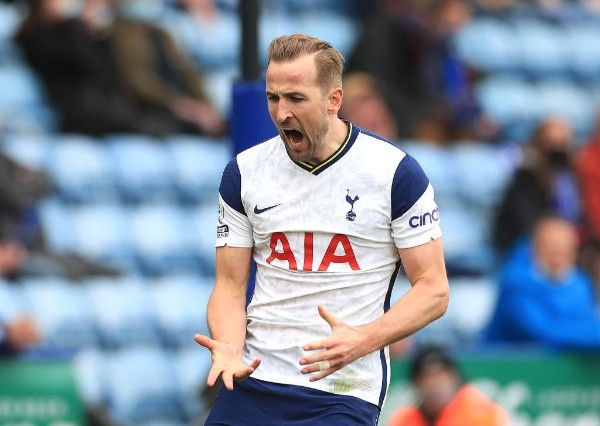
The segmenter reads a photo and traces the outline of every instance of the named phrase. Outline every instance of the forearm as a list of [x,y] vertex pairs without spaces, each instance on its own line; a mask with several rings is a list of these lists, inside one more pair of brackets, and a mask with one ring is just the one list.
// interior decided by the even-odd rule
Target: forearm
[[424,282],[415,283],[409,291],[380,318],[361,327],[366,336],[365,347],[365,354],[376,351],[390,344],[408,337],[443,315],[447,308],[449,297],[448,286],[444,276],[444,283],[434,285]]
[[220,342],[226,342],[232,345],[235,349],[237,353],[241,353],[244,343],[246,331],[246,312],[245,308],[246,300],[246,293],[240,289],[236,291],[221,289],[217,286],[211,295],[208,303],[207,312],[207,319],[210,332],[212,338]]

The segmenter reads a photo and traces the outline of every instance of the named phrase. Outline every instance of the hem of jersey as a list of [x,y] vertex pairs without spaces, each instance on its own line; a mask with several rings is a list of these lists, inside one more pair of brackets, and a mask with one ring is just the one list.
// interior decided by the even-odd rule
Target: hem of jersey
[[442,235],[441,228],[438,227],[427,231],[425,233],[414,236],[408,239],[402,238],[404,243],[399,245],[396,240],[396,247],[400,249],[405,249],[415,247],[426,244],[432,240],[438,240]]
[[226,246],[244,248],[250,248],[254,246],[253,242],[243,241],[238,240],[234,241],[221,241],[217,240],[215,244],[215,247],[221,247]]
[[318,382],[309,382],[309,375],[306,375],[305,382],[301,382],[289,376],[281,376],[264,374],[260,375],[254,373],[251,377],[258,380],[285,385],[298,386],[340,396],[344,396],[356,398],[369,403],[377,407],[381,408],[378,403],[379,401],[379,392],[377,392],[377,396],[371,395],[371,393],[367,392],[341,393],[333,392],[325,386]]

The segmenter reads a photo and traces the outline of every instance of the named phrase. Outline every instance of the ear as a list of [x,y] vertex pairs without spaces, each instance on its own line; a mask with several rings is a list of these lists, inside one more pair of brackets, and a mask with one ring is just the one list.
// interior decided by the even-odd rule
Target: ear
[[343,91],[342,87],[337,87],[332,90],[328,98],[328,113],[332,115],[337,115],[342,103],[343,95]]

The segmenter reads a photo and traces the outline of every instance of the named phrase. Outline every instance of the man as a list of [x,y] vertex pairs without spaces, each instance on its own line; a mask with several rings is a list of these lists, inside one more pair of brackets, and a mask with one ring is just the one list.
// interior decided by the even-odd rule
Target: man
[[[269,112],[280,135],[240,154],[226,168],[221,182],[215,287],[208,303],[208,321],[212,337],[196,335],[195,340],[212,352],[213,362],[207,381],[211,386],[220,375],[224,383],[206,424],[210,425],[375,425],[386,394],[389,377],[388,345],[410,335],[446,312],[449,290],[443,258],[439,215],[430,183],[415,160],[390,143],[366,133],[337,116],[343,97],[341,83],[343,58],[329,43],[299,34],[275,38],[269,48],[266,87]],[[390,309],[389,297],[400,260],[413,288]],[[246,310],[246,292],[252,257],[257,263],[255,292]]]
[[421,348],[415,357],[410,369],[410,379],[414,386],[419,402],[419,406],[408,406],[400,408],[393,413],[388,422],[388,426],[448,426],[453,425],[500,426],[509,425],[509,418],[503,409],[490,400],[472,385],[465,383],[456,365],[449,355],[440,348],[433,346]]
[[508,342],[524,344],[534,344],[552,348],[584,349],[598,351],[600,347],[600,317],[596,312],[594,291],[590,277],[577,267],[578,237],[575,226],[564,219],[554,216],[544,217],[535,225],[531,241],[524,242],[510,258],[500,275],[499,295],[494,313],[487,331],[487,340],[495,342]]

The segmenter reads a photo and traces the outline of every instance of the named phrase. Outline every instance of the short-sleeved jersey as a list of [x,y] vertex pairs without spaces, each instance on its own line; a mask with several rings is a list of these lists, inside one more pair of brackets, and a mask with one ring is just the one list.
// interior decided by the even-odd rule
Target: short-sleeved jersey
[[254,294],[247,308],[247,332],[244,350],[244,361],[261,358],[262,363],[252,376],[261,380],[309,387],[337,394],[353,395],[381,407],[389,382],[389,356],[387,348],[363,357],[322,380],[310,382],[308,376],[301,373],[300,358],[307,355],[302,346],[312,341],[323,339],[331,334],[331,328],[318,314],[319,303],[350,326],[359,326],[377,319],[389,308],[391,290],[400,262],[398,249],[418,246],[440,237],[439,215],[431,185],[417,162],[395,145],[349,124],[348,136],[336,152],[318,166],[293,161],[287,153],[283,142],[279,136],[240,153],[225,169],[220,187],[217,246],[252,247],[257,268]]

